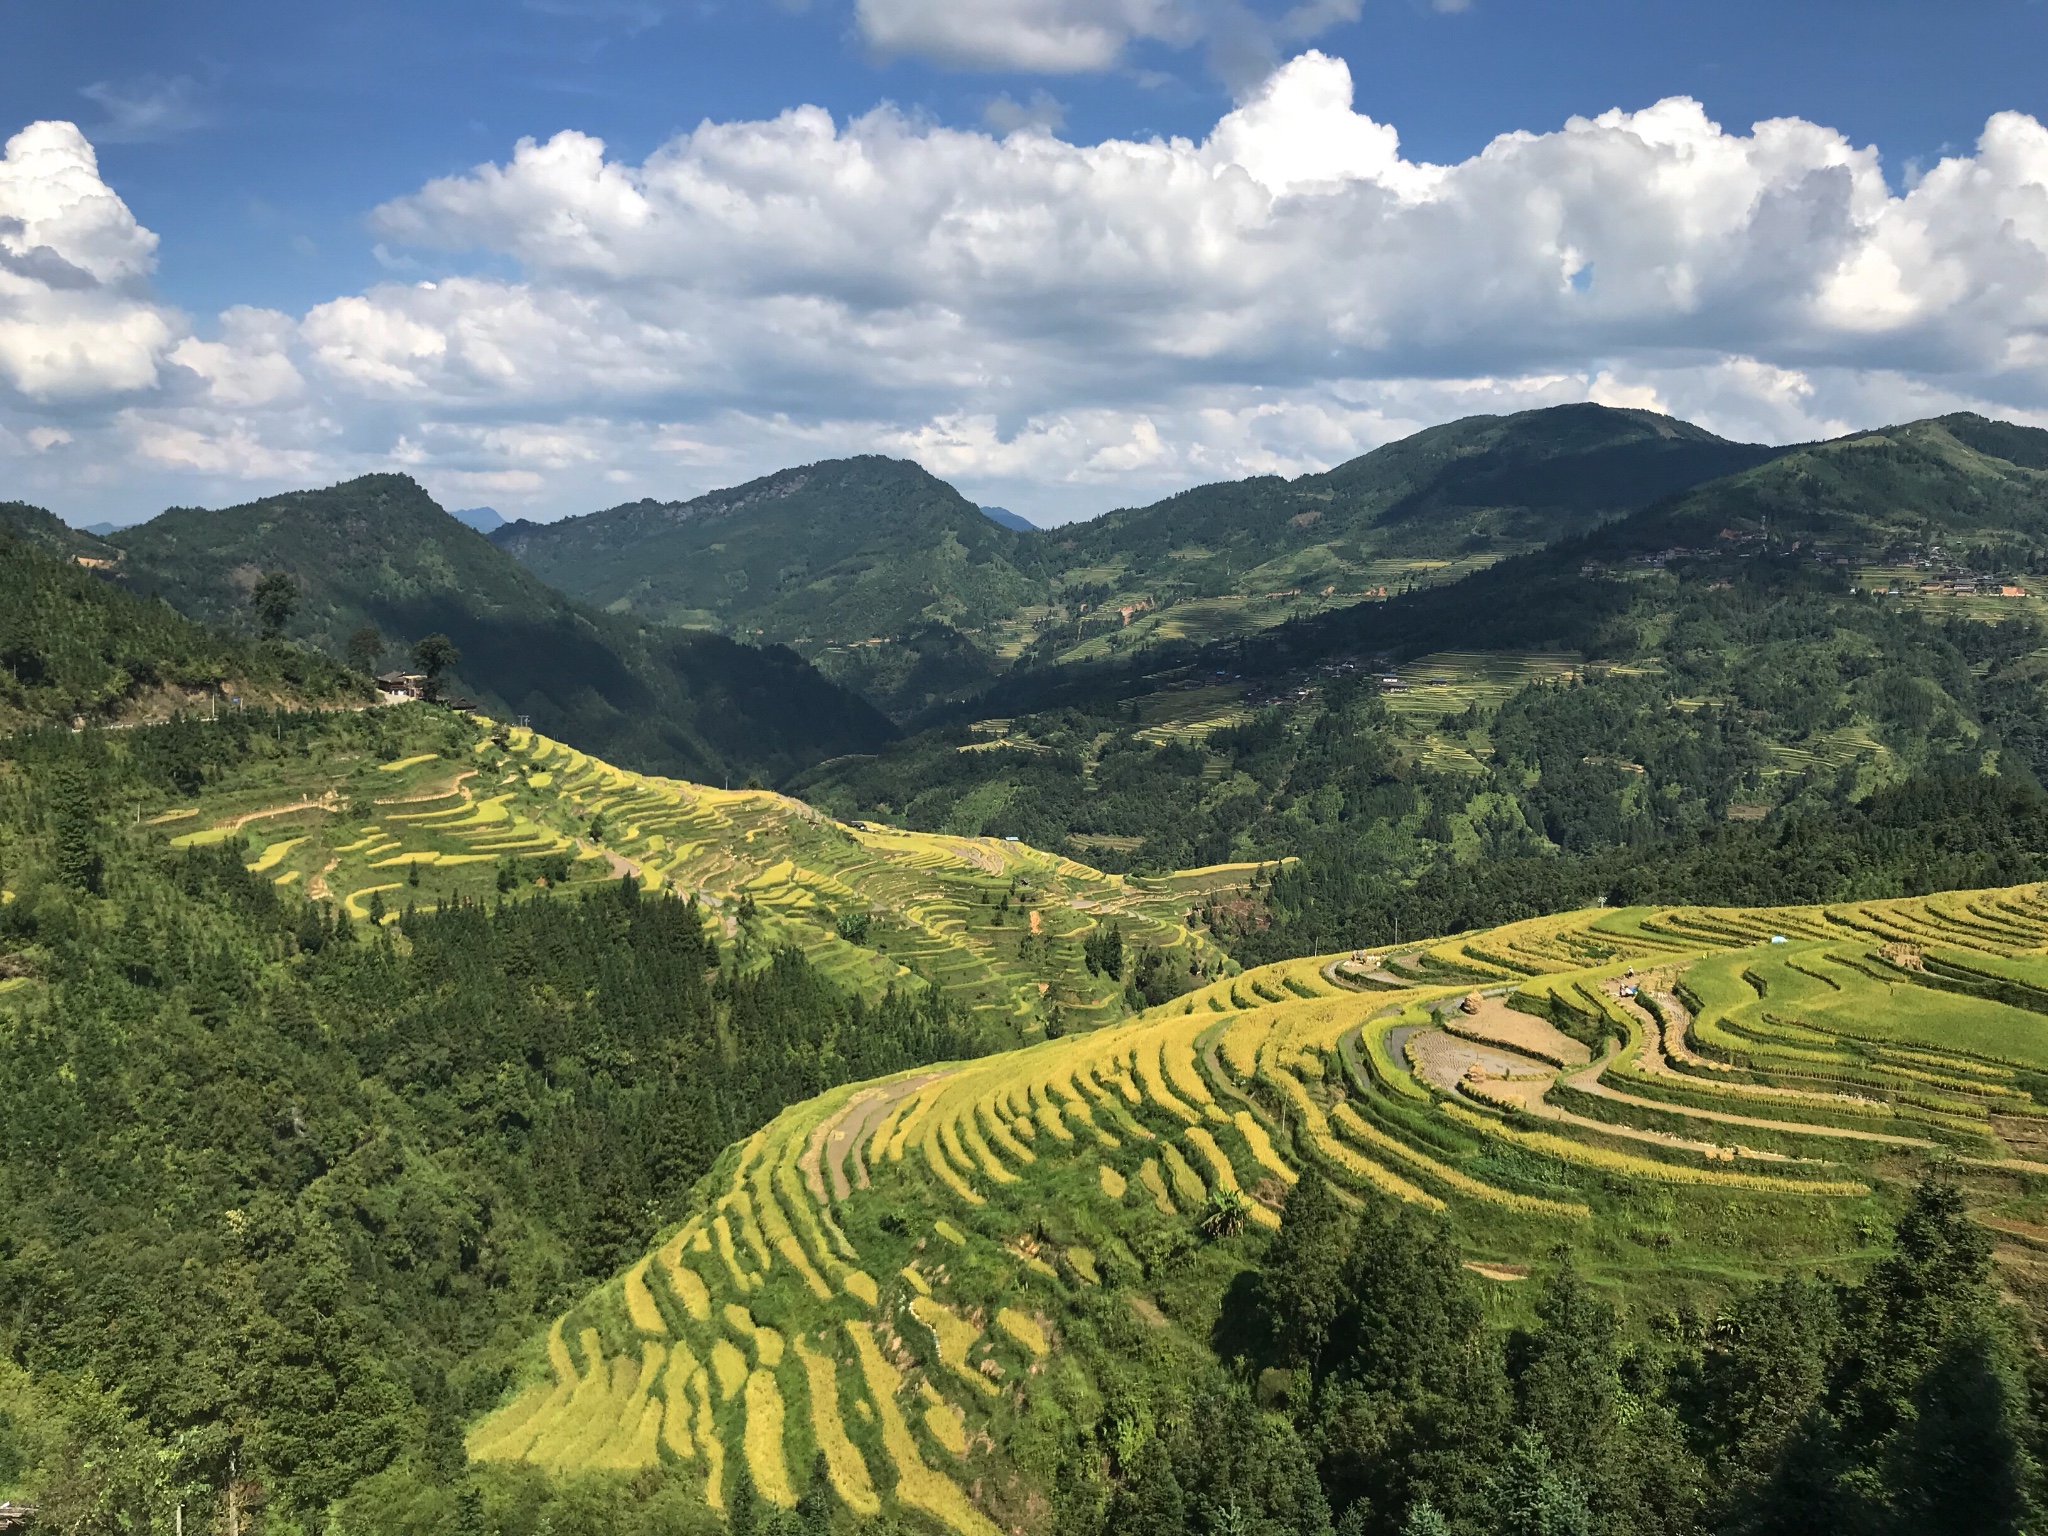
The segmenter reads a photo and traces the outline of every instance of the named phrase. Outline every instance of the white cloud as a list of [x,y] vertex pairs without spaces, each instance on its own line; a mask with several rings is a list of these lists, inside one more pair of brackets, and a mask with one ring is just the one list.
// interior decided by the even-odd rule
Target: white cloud
[[1185,0],[984,0],[964,5],[954,0],[856,0],[856,21],[871,46],[886,54],[913,54],[955,67],[1057,73],[1100,71],[1114,66],[1132,40],[1147,38],[1185,46],[1202,34],[1200,13]]
[[1059,101],[1042,89],[1033,91],[1025,102],[1018,102],[1007,93],[1001,93],[987,103],[983,110],[983,120],[991,130],[1004,135],[1022,130],[1033,129],[1056,131],[1065,125],[1065,108]]
[[107,120],[93,128],[94,139],[105,143],[154,142],[205,126],[210,120],[197,82],[186,75],[165,79],[151,76],[119,84],[103,80],[84,87],[79,94],[101,106]]
[[139,291],[154,263],[156,237],[138,224],[123,202],[101,181],[93,148],[71,123],[39,122],[12,137],[0,157],[0,387],[39,402],[143,389],[157,383],[160,360],[173,338],[176,321]]
[[805,459],[875,449],[911,454],[978,497],[1052,519],[1231,475],[1317,469],[1447,416],[1587,399],[1661,408],[1737,437],[1794,439],[1964,406],[2039,420],[2048,403],[2048,129],[2017,113],[1992,118],[1975,152],[1932,167],[1902,196],[1888,190],[1874,149],[1794,118],[1729,132],[1684,98],[1503,136],[1466,161],[1438,167],[1406,159],[1394,128],[1355,111],[1346,65],[1310,51],[1275,72],[1204,138],[1071,144],[1052,133],[943,128],[884,107],[844,123],[810,106],[765,121],[705,123],[631,164],[571,131],[378,208],[372,230],[393,270],[424,249],[457,274],[432,282],[393,279],[291,315],[239,308],[196,338],[144,292],[155,241],[98,180],[89,145],[66,125],[39,125],[12,143],[0,177],[0,370],[17,442],[37,410],[79,439],[67,454],[16,456],[28,477],[93,474],[101,498],[129,485],[229,488],[404,464],[450,495],[487,491],[509,509],[546,516],[640,494],[683,495]]

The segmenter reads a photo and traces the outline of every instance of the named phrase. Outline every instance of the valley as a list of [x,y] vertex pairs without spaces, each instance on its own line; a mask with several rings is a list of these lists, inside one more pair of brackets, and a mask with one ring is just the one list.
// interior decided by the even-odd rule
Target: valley
[[1906,1510],[1953,1445],[2017,1445],[2041,1421],[2026,1384],[2048,1308],[2048,813],[2048,434],[1955,416],[1789,449],[1753,449],[1647,413],[1578,408],[1451,423],[1321,475],[1214,486],[1049,533],[999,523],[922,470],[878,457],[808,466],[709,497],[476,532],[396,475],[86,535],[19,503],[0,516],[0,1295],[0,1487],[162,1528],[182,1507],[282,1532],[1049,1536],[1438,1536],[1442,1531],[1699,1532],[1804,1507]]

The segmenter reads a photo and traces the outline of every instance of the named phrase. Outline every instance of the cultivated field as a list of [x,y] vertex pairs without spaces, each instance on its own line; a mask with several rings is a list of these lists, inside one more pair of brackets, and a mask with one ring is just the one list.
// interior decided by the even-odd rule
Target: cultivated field
[[1137,884],[1018,843],[841,824],[798,801],[764,790],[728,790],[631,773],[526,730],[480,724],[468,752],[455,758],[426,754],[386,763],[327,759],[156,819],[174,848],[246,838],[253,869],[285,887],[342,904],[356,921],[394,921],[407,905],[530,891],[538,880],[579,884],[629,877],[699,898],[730,938],[762,957],[793,944],[840,983],[871,995],[919,976],[964,1008],[1029,1037],[1041,1032],[1055,1005],[1069,1027],[1089,1028],[1126,1014],[1120,986],[1084,966],[1082,943],[1100,924],[1117,923],[1128,946],[1162,948],[1183,971],[1196,963],[1220,975],[1225,957],[1184,921],[1187,908],[1209,882]]
[[[472,1431],[472,1454],[558,1466],[667,1467],[719,1507],[736,1456],[777,1503],[820,1451],[837,1494],[852,1510],[914,1512],[966,1536],[991,1536],[1034,1489],[1018,1450],[1054,1437],[1062,1404],[1108,1388],[1117,1366],[1096,1345],[1112,1311],[1160,1352],[1208,1348],[1220,1296],[1279,1220],[1290,1188],[1312,1167],[1356,1198],[1373,1191],[1447,1215],[1507,1317],[1527,1303],[1518,1279],[1563,1243],[1632,1310],[1674,1308],[1795,1267],[1857,1268],[1907,1183],[1937,1160],[1963,1183],[2017,1294],[2036,1300],[2048,1223],[2048,981],[2048,887],[1815,908],[1594,910],[1387,953],[1261,967],[1099,1031],[842,1089],[791,1109],[722,1160],[657,1251],[557,1321],[526,1385]],[[1432,1082],[1411,1068],[1439,1040],[1459,1043],[1465,1066]]]

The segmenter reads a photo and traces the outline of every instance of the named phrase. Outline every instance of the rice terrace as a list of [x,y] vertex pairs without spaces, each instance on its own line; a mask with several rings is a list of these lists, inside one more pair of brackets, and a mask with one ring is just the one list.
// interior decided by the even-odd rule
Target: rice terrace
[[1600,910],[1538,920],[1384,955],[1345,955],[1258,968],[1098,1032],[842,1089],[791,1109],[719,1161],[692,1213],[639,1262],[554,1322],[525,1387],[470,1432],[470,1454],[562,1469],[676,1467],[715,1508],[741,1460],[764,1499],[783,1506],[815,1457],[846,1507],[866,1516],[889,1504],[974,1536],[1000,1528],[1005,1474],[998,1449],[1026,1444],[1103,1386],[1098,1334],[1067,1326],[1090,1294],[1169,1272],[1158,1256],[1191,1221],[1223,1239],[1133,1308],[1186,1349],[1206,1339],[1239,1242],[1276,1227],[1290,1187],[1312,1168],[1353,1199],[1375,1192],[1452,1217],[1470,1270],[1488,1280],[1505,1315],[1522,1306],[1514,1283],[1562,1239],[1648,1311],[1688,1303],[1791,1264],[1857,1257],[1886,1219],[1881,1189],[1939,1164],[1968,1187],[1974,1218],[1996,1234],[2005,1284],[2040,1305],[2048,1213],[2034,1181],[2048,1172],[2048,1115],[2034,1094],[2048,1079],[2048,890],[2033,887],[1815,908]]

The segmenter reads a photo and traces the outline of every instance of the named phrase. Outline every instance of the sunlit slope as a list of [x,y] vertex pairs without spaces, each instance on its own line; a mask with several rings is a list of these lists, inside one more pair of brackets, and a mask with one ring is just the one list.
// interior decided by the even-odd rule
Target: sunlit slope
[[818,1458],[841,1500],[857,1511],[915,1512],[962,1534],[1018,1524],[1045,1490],[1046,1446],[1100,1418],[1134,1347],[1157,1361],[1209,1347],[1223,1298],[1309,1167],[1359,1196],[1370,1190],[1451,1214],[1479,1272],[1509,1282],[1564,1240],[1635,1305],[1695,1298],[1794,1266],[1857,1258],[1881,1223],[1888,1194],[1936,1155],[1961,1171],[1986,1222],[2028,1225],[2023,1173],[2048,1081],[2048,899],[2027,888],[1819,909],[1586,911],[1403,950],[1269,965],[1102,1031],[839,1090],[790,1110],[719,1162],[690,1217],[651,1254],[556,1322],[536,1381],[472,1431],[471,1454],[564,1469],[669,1467],[720,1507],[740,1459],[770,1501],[792,1501]]
[[649,887],[665,882],[706,902],[729,939],[760,955],[793,944],[840,982],[870,993],[920,975],[968,1009],[1031,1032],[1057,1014],[1069,1028],[1086,1028],[1126,1013],[1121,984],[1085,966],[1082,943],[1098,926],[1115,922],[1130,948],[1159,948],[1180,974],[1222,972],[1225,957],[1184,922],[1205,889],[1245,878],[1243,870],[1194,871],[1186,881],[1131,883],[1018,843],[851,827],[772,791],[722,789],[632,773],[525,729],[495,730],[484,721],[466,750],[383,763],[322,760],[284,770],[275,784],[203,801],[159,820],[176,847],[241,835],[252,842],[252,867],[282,885],[341,901],[356,920],[453,897],[494,898],[552,872],[588,880],[633,874]]

